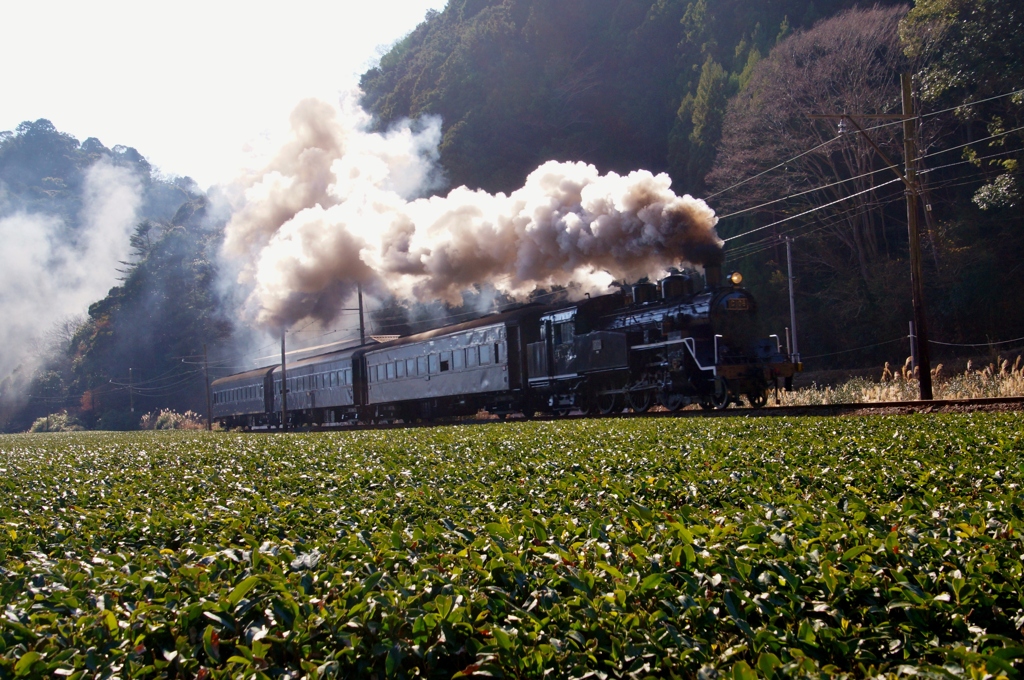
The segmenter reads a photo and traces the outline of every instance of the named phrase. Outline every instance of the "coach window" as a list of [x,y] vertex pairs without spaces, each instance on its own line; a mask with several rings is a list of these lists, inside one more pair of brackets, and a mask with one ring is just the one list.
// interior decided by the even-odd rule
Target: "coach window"
[[465,364],[465,353],[464,349],[460,348],[461,349],[454,350],[452,354],[452,370],[460,370],[464,368]]
[[502,358],[501,357],[501,344],[496,342],[494,345],[494,349],[495,363],[501,363]]
[[396,376],[399,378],[404,378],[405,376],[406,364],[405,360],[398,360],[396,364]]
[[417,370],[417,375],[427,375],[427,357],[421,356],[416,358]]
[[395,379],[396,375],[396,368],[394,362],[390,362],[386,364],[386,377],[389,381]]
[[479,361],[478,347],[474,346],[469,346],[471,347],[466,348],[466,363],[467,367],[474,367],[478,365]]
[[345,369],[344,374],[344,382],[346,385],[350,385],[352,381],[352,369]]
[[451,370],[452,362],[452,352],[442,352],[440,356],[440,372],[446,372]]
[[406,370],[406,375],[411,377],[416,375],[416,362],[414,358],[410,358],[405,360]]
[[488,365],[492,363],[492,356],[491,354],[492,348],[490,344],[485,344],[480,346],[480,365]]
[[439,356],[436,354],[429,355],[429,360],[428,365],[430,374],[437,374],[439,371]]

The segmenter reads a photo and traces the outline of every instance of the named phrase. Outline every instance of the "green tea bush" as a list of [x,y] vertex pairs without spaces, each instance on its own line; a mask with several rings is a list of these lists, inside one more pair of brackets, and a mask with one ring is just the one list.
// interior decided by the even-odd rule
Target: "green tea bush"
[[301,435],[175,432],[112,434],[11,435],[0,445],[0,677],[167,677],[210,678],[431,677],[866,677],[912,675],[973,678],[1016,676],[1024,656],[1022,434],[1018,413],[863,418],[590,420]]

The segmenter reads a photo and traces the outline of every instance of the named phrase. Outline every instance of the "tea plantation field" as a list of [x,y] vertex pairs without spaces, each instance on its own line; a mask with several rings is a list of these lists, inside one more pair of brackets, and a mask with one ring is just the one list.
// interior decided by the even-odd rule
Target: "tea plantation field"
[[1016,676],[1024,665],[1024,498],[1024,430],[1019,413],[825,419],[631,419],[297,435],[177,433],[15,435],[0,440],[0,678],[23,677],[438,677],[780,677],[812,675],[965,677]]

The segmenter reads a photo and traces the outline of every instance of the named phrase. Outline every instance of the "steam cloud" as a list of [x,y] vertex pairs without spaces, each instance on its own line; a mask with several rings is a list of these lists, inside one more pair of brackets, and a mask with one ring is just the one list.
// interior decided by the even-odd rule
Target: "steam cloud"
[[529,175],[524,186],[508,195],[457,188],[444,197],[421,198],[444,183],[437,165],[441,121],[432,118],[417,126],[409,122],[384,134],[368,132],[370,118],[349,97],[340,109],[317,100],[303,100],[291,115],[291,136],[263,170],[244,179],[244,203],[226,226],[225,253],[241,265],[240,281],[250,289],[247,312],[265,327],[283,327],[307,317],[330,321],[360,283],[366,291],[422,300],[461,301],[461,291],[483,282],[514,295],[523,295],[539,287],[574,284],[581,293],[605,291],[613,280],[654,276],[683,261],[699,265],[720,260],[722,243],[713,229],[718,219],[704,201],[672,193],[670,177],[639,170],[622,177],[614,173],[603,175],[586,163],[546,162]]
[[[39,358],[21,352],[38,345],[42,336],[67,316],[84,314],[89,304],[103,297],[116,282],[118,262],[127,259],[129,238],[141,201],[141,185],[135,173],[100,160],[87,171],[83,188],[82,209],[78,228],[74,230],[57,217],[45,214],[17,212],[0,219],[0,240],[4,245],[0,252],[0,311],[0,344],[15,351],[0,352],[0,377],[7,376],[16,366]],[[6,212],[0,204],[0,214]]]

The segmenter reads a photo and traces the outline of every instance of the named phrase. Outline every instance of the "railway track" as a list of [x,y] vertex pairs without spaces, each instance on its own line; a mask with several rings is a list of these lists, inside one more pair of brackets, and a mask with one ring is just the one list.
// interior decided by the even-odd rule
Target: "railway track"
[[[757,409],[746,407],[707,411],[699,409],[688,409],[675,412],[652,410],[645,413],[626,412],[606,415],[587,415],[576,413],[565,416],[538,415],[528,420],[543,422],[589,418],[693,418],[722,417],[777,417],[898,415],[945,413],[1024,411],[1024,396],[988,398],[902,401],[786,406],[767,406]],[[299,432],[364,430],[379,429],[397,429],[454,425],[480,425],[501,422],[526,422],[527,418],[513,416],[503,421],[495,417],[485,418],[442,419],[408,423],[346,424],[325,427],[305,426],[289,430]],[[266,432],[276,432],[276,430],[254,430]]]

